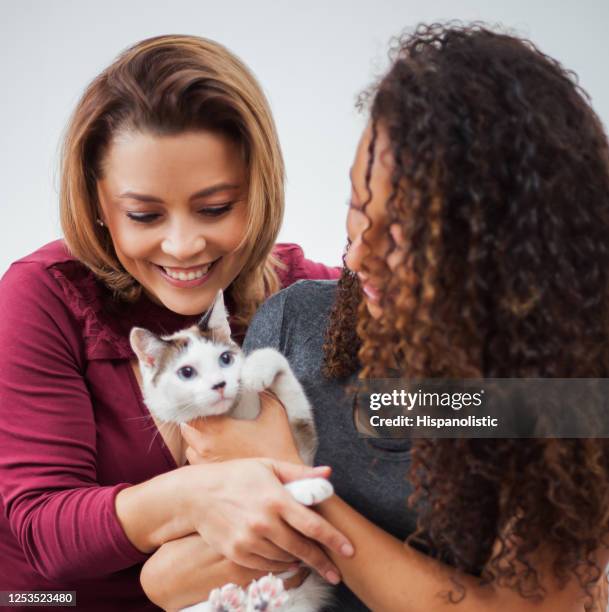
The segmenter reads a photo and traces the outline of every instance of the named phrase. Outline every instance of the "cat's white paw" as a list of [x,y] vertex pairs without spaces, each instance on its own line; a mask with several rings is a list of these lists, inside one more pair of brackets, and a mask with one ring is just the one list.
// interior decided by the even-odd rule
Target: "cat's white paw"
[[290,482],[284,486],[299,503],[309,506],[318,504],[332,496],[334,492],[332,484],[327,480],[323,478],[309,478]]
[[275,350],[270,348],[264,348],[252,352],[245,360],[241,373],[241,379],[242,383],[245,387],[257,392],[260,392],[272,386],[277,376],[288,367],[286,358]]
[[213,612],[246,612],[247,608],[247,596],[244,590],[235,584],[229,583],[220,588],[214,589],[211,593],[208,602]]
[[261,611],[281,611],[288,602],[289,598],[288,593],[284,590],[283,581],[277,577],[270,574],[250,583],[247,595],[247,608],[248,612]]

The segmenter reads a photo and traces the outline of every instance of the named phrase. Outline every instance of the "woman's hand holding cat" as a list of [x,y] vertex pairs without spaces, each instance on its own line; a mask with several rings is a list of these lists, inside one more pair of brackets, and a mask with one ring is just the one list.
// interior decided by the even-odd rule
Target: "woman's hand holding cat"
[[189,473],[188,485],[193,492],[190,510],[194,528],[212,548],[233,562],[249,568],[275,572],[285,571],[287,563],[294,564],[295,560],[302,560],[333,584],[340,580],[337,568],[316,542],[339,554],[350,557],[354,550],[348,540],[334,527],[314,511],[297,502],[282,485],[288,482],[305,478],[329,477],[330,467],[314,468],[267,459],[242,459],[200,466],[188,466],[182,470]]
[[181,426],[182,436],[187,444],[186,457],[190,464],[204,463],[250,457],[267,457],[298,464],[302,463],[291,432],[285,410],[277,398],[269,393],[260,393],[261,412],[256,420],[235,419],[222,416],[206,417]]

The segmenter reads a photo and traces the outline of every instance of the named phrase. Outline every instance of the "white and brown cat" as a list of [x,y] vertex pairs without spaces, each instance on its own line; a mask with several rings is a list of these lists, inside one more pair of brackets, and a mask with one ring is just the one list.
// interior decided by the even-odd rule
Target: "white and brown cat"
[[[212,306],[196,325],[168,336],[159,336],[143,328],[131,329],[130,342],[139,362],[144,402],[158,421],[176,424],[184,423],[204,416],[227,415],[235,418],[256,419],[260,410],[258,394],[265,389],[273,392],[285,407],[298,450],[304,462],[312,466],[317,440],[311,407],[301,386],[283,355],[272,348],[258,349],[246,357],[237,344],[232,341],[228,317],[220,290]],[[283,610],[287,612],[316,612],[329,600],[330,588],[317,574],[312,573],[300,586],[285,593],[280,577],[268,576],[251,584],[247,592],[232,583],[212,592],[209,600],[186,608],[190,612],[248,612],[256,610]],[[322,502],[333,494],[332,484],[322,478],[309,478],[284,485],[297,501],[307,506]]]

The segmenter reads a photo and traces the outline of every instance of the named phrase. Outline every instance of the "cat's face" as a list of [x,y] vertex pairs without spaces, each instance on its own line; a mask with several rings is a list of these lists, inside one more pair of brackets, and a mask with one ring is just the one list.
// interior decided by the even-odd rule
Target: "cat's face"
[[139,361],[142,378],[144,399],[151,412],[162,421],[178,423],[190,421],[199,417],[224,414],[229,411],[238,399],[240,387],[240,374],[244,357],[238,346],[230,340],[230,331],[221,293],[199,325],[168,336],[160,337],[145,329],[135,328],[131,331],[130,341]]

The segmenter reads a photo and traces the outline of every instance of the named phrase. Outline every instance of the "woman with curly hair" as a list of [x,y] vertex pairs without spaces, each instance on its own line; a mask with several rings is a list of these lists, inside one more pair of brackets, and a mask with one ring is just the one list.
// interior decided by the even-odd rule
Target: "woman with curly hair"
[[[332,466],[337,495],[320,505],[320,514],[343,531],[355,546],[355,556],[343,559],[331,553],[348,588],[338,591],[338,610],[371,610],[564,611],[600,609],[603,604],[604,569],[609,559],[609,443],[601,439],[464,439],[370,440],[357,437],[352,404],[342,390],[356,377],[452,378],[609,377],[609,150],[603,127],[571,74],[529,42],[476,25],[468,26],[424,26],[398,41],[391,69],[370,93],[370,121],[362,137],[351,172],[352,192],[347,221],[350,242],[340,283],[304,281],[271,298],[255,316],[245,347],[276,346],[288,356],[314,405],[321,439],[318,460]],[[283,420],[281,411],[268,406],[274,424],[266,433],[258,424],[217,421],[213,432],[187,430],[187,438],[199,455],[232,457],[239,435],[259,443],[248,452],[287,457],[274,443]]]

